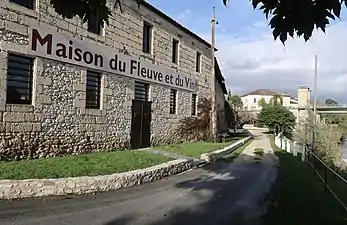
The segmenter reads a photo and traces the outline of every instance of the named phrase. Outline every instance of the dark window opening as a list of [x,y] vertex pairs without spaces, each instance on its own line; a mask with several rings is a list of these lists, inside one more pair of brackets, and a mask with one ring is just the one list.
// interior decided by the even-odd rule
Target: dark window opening
[[176,106],[177,90],[172,90],[171,88],[170,95],[170,114],[176,114]]
[[179,45],[179,41],[175,39],[173,39],[172,52],[172,62],[176,64],[178,64],[178,59]]
[[86,108],[100,109],[101,89],[101,74],[96,72],[91,71],[87,71],[87,75],[86,94]]
[[90,15],[89,13],[88,24],[88,31],[96,34],[101,34],[101,26],[100,24],[98,15],[97,10],[91,10]]
[[149,89],[149,85],[145,83],[137,82],[136,80],[135,85],[135,98],[133,99],[143,101],[148,101],[149,97],[148,98]]
[[31,58],[21,56],[12,54],[9,54],[8,57],[7,80],[7,88],[6,103],[13,104],[31,104],[32,100],[32,86],[33,68],[34,60]]
[[34,0],[11,0],[9,1],[25,7],[30,9],[34,9],[35,3],[34,5]]
[[196,59],[196,72],[200,72],[201,70],[201,53],[197,52]]
[[196,102],[197,98],[197,95],[196,94],[192,94],[192,102],[191,115],[196,115],[196,114],[197,100]]
[[153,26],[145,22],[144,21],[143,30],[143,52],[146,53],[151,54],[152,37],[152,30]]

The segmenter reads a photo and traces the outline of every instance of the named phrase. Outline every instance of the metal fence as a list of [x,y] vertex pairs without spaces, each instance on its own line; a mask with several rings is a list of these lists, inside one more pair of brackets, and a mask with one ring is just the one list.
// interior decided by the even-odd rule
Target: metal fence
[[328,165],[318,156],[314,152],[307,148],[303,145],[285,138],[276,137],[275,142],[276,146],[296,156],[301,152],[301,160],[307,162],[309,166],[313,169],[313,175],[319,178],[322,183],[323,183],[325,192],[329,191],[332,195],[339,203],[344,209],[347,213],[347,199],[341,199],[341,195],[340,197],[335,189],[341,189],[342,186],[344,192],[347,187],[347,180],[338,173],[337,170]]

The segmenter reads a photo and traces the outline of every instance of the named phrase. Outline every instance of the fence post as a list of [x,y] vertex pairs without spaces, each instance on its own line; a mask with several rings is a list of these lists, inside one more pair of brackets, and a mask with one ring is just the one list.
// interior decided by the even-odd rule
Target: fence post
[[304,143],[302,147],[302,151],[301,160],[304,161],[305,161],[306,150],[305,145]]
[[290,140],[287,140],[287,144],[286,149],[289,154],[291,151],[291,149]]
[[325,186],[324,190],[326,193],[327,189],[327,168],[324,164],[324,188]]
[[281,147],[284,151],[286,148],[286,146],[285,139],[282,139],[282,143]]
[[297,156],[297,150],[296,147],[297,149],[297,144],[294,140],[293,143],[293,155],[296,156]]

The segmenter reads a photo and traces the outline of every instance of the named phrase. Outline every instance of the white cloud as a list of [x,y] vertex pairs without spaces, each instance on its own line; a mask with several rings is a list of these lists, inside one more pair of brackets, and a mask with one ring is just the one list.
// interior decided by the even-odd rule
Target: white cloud
[[315,32],[311,40],[306,43],[301,39],[289,39],[284,47],[280,41],[274,41],[270,30],[265,23],[255,23],[251,27],[245,28],[245,32],[240,36],[226,34],[222,32],[217,35],[217,55],[223,74],[226,79],[228,87],[232,89],[232,91],[240,94],[260,88],[267,88],[286,91],[296,96],[296,90],[299,85],[308,85],[313,89],[314,65],[314,55],[318,53],[318,95],[320,99],[333,98],[341,102],[347,103],[347,42],[347,23],[340,22],[330,26],[325,34],[320,31]]

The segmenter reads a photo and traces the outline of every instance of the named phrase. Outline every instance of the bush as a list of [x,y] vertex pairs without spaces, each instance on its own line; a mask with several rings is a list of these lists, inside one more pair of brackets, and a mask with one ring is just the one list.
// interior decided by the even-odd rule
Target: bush
[[197,116],[193,116],[185,118],[181,120],[180,119],[179,125],[177,128],[176,133],[180,136],[182,140],[190,141],[194,141],[207,140],[211,137],[210,126],[211,100],[206,98],[201,98],[198,103],[197,107],[198,111]]

